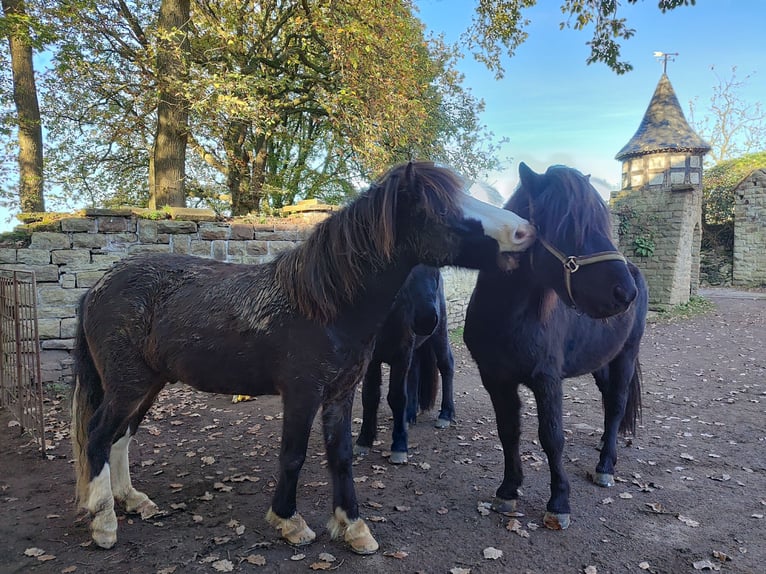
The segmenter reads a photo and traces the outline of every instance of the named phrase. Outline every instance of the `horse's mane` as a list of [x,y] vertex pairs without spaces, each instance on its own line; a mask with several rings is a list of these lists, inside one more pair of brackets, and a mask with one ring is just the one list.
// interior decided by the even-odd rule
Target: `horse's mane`
[[[563,233],[570,231],[577,247],[582,247],[590,234],[611,237],[611,222],[608,209],[602,198],[589,182],[589,176],[585,176],[576,169],[564,166],[550,166],[544,175],[545,180],[544,189],[534,197],[521,184],[506,204],[505,208],[513,211],[530,220],[551,240]],[[530,201],[533,207],[530,211]],[[568,231],[567,226],[573,226]]]
[[[447,215],[460,213],[456,195],[461,192],[463,185],[459,177],[448,169],[436,166],[430,162],[411,162],[393,167],[350,204],[319,224],[314,231],[301,245],[290,251],[282,253],[275,262],[277,284],[283,289],[291,303],[306,317],[326,323],[336,317],[340,306],[351,302],[359,290],[364,276],[382,269],[392,261],[396,246],[400,216],[417,217],[415,210],[422,212],[428,218],[443,218]],[[406,201],[406,209],[398,208],[399,201]]]

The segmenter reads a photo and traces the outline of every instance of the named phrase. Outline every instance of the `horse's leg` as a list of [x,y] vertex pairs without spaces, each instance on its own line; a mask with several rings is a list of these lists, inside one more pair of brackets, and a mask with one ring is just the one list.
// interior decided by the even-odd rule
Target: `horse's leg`
[[406,378],[406,403],[405,424],[414,426],[417,422],[417,415],[420,409],[420,385],[429,382],[421,380],[421,367],[420,350],[415,350],[412,355]]
[[[123,435],[129,433],[129,421],[143,404],[151,387],[142,382],[147,378],[140,377],[129,379],[136,382],[131,386],[123,379],[104,373],[103,381],[118,380],[118,384],[104,385],[107,390],[104,399],[95,412],[89,424],[87,449],[86,453],[90,470],[90,478],[87,499],[83,501],[85,507],[93,517],[91,524],[91,535],[97,545],[110,549],[116,541],[117,520],[114,508],[115,495],[113,484],[123,494],[126,481],[127,471],[127,441]],[[113,472],[110,466],[112,451],[117,453],[116,467]]]
[[142,519],[148,519],[159,512],[157,505],[144,493],[137,490],[132,486],[129,470],[129,459],[128,455],[129,445],[139,425],[164,385],[159,383],[146,396],[136,412],[131,418],[124,435],[112,445],[109,458],[111,465],[111,486],[115,500],[124,502],[126,512],[140,514]]
[[440,412],[435,424],[436,428],[448,428],[450,424],[455,418],[454,393],[453,385],[454,373],[454,360],[445,326],[445,331],[433,344],[433,349],[435,353],[438,367],[442,381],[442,390],[441,407]]
[[620,424],[625,414],[629,391],[629,386],[635,367],[635,358],[625,353],[621,353],[609,364],[594,372],[593,375],[602,394],[604,410],[604,431],[600,443],[600,456],[593,479],[597,485],[605,487],[614,486],[614,468],[617,458],[617,440]]
[[354,448],[354,453],[358,455],[365,455],[369,453],[377,433],[377,414],[380,401],[382,380],[381,379],[381,362],[373,361],[369,365],[364,377],[362,388],[363,419],[359,435]]
[[570,523],[569,482],[563,464],[564,435],[562,409],[563,392],[560,380],[546,378],[535,383],[532,387],[537,402],[539,428],[538,432],[541,444],[548,458],[550,473],[550,484],[551,496],[548,502],[544,520],[545,527],[556,530],[567,528]]
[[302,392],[296,389],[305,389],[310,387],[297,384],[295,389],[289,389],[283,392],[284,413],[280,457],[280,473],[271,505],[266,515],[267,522],[280,532],[282,537],[290,544],[300,546],[311,543],[317,536],[297,511],[296,500],[297,485],[300,471],[305,460],[312,425],[320,403],[318,393]]
[[518,385],[509,381],[490,378],[482,373],[482,381],[490,396],[496,416],[498,432],[498,436],[503,447],[504,461],[504,473],[503,480],[496,492],[495,498],[492,503],[492,509],[498,512],[515,512],[519,495],[519,489],[523,481],[523,473],[519,447],[521,427],[521,404],[518,392]]
[[407,400],[406,380],[410,366],[412,354],[411,345],[408,352],[404,352],[397,361],[391,361],[390,368],[389,388],[387,398],[393,417],[392,443],[389,461],[393,464],[403,464],[407,463],[408,444],[407,425],[405,418],[406,414]]
[[365,522],[360,518],[352,473],[351,421],[353,400],[353,389],[346,394],[323,405],[322,417],[324,437],[329,469],[332,478],[334,511],[327,526],[333,540],[342,535],[353,551],[359,554],[370,554],[376,552],[379,546]]

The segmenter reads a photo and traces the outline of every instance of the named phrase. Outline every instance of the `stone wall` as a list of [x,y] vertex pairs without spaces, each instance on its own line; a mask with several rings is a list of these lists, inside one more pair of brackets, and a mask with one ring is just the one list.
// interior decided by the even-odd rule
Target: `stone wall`
[[[647,279],[651,308],[655,310],[666,310],[674,306],[688,301],[690,294],[696,294],[699,284],[700,245],[701,241],[701,190],[697,188],[687,188],[683,190],[657,189],[647,186],[640,189],[613,192],[611,199],[615,237],[619,249],[641,269]],[[638,248],[637,240],[648,240],[653,248],[652,253],[642,253]]]
[[[294,247],[311,232],[317,219],[276,221],[267,224],[227,223],[200,220],[215,218],[203,210],[193,219],[150,220],[138,218],[121,210],[92,210],[88,216],[62,219],[56,231],[33,232],[29,247],[0,247],[0,269],[19,269],[35,272],[38,296],[38,325],[41,344],[44,382],[71,381],[71,361],[69,355],[74,343],[77,309],[80,297],[97,281],[112,264],[125,256],[145,251],[189,254],[228,262],[256,264],[265,262],[280,252]],[[462,325],[466,305],[475,281],[475,273],[449,268],[444,271],[450,329]],[[185,210],[186,217],[195,217],[194,210]]]
[[738,286],[757,287],[766,285],[766,170],[762,169],[753,172],[744,179],[735,190],[735,216],[733,262],[733,284]]

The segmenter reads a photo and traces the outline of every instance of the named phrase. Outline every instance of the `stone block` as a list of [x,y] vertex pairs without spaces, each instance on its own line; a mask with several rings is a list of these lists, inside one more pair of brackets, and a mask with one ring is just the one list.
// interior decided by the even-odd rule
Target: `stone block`
[[217,223],[201,223],[199,226],[199,238],[207,240],[217,240],[228,239],[231,234],[231,229],[227,224]]
[[196,222],[190,221],[168,220],[161,220],[156,222],[157,224],[157,229],[158,233],[179,234],[192,233],[196,233],[198,229]]
[[41,341],[41,350],[73,350],[75,346],[75,339],[52,339],[50,340]]
[[0,264],[0,270],[14,271],[14,270],[30,272],[34,272],[36,281],[39,283],[44,282],[53,282],[58,283],[59,277],[59,268],[55,265],[34,265],[20,264]]
[[123,258],[126,254],[110,253],[92,253],[92,270],[100,269],[105,270],[112,266],[116,262]]
[[212,256],[214,260],[221,261],[226,261],[227,257],[227,248],[225,240],[212,240]]
[[80,232],[95,233],[97,230],[96,220],[92,218],[66,218],[61,220],[61,227],[63,232]]
[[269,255],[274,256],[280,253],[293,249],[297,244],[296,242],[292,241],[268,241],[268,251]]
[[65,273],[60,276],[59,284],[62,288],[67,289],[76,288],[76,277],[74,273]]
[[37,311],[38,319],[47,318],[57,318],[57,319],[69,317],[76,317],[77,313],[77,305],[41,305],[38,306]]
[[54,249],[69,249],[71,246],[71,242],[68,234],[55,232],[33,232],[30,243],[30,248],[35,249],[51,250]]
[[75,338],[77,329],[77,318],[65,318],[61,320],[61,338],[66,339]]
[[14,248],[0,248],[0,264],[12,264],[17,262],[17,250]]
[[91,262],[91,254],[89,249],[72,249],[68,250],[55,250],[51,251],[51,263],[59,265],[70,265],[87,264]]
[[32,265],[46,265],[51,263],[51,250],[43,249],[25,248],[27,249],[19,249],[17,255],[17,261],[20,263],[24,263]]
[[76,274],[76,286],[80,288],[89,288],[96,284],[104,274],[104,271],[78,271]]
[[76,248],[101,249],[106,247],[108,243],[108,236],[102,234],[90,233],[76,233],[72,235],[72,246]]
[[212,245],[211,241],[202,240],[198,240],[192,239],[190,245],[190,254],[197,256],[208,258],[212,258]]
[[170,239],[170,245],[172,253],[183,254],[189,254],[191,246],[191,235],[173,235]]
[[38,318],[38,336],[40,340],[53,339],[57,339],[61,338],[61,320],[58,318]]
[[230,239],[235,240],[252,240],[254,237],[254,229],[252,225],[248,224],[242,224],[232,223],[230,227]]
[[136,244],[129,247],[128,252],[131,256],[137,253],[153,252],[154,253],[170,253],[170,244],[152,244],[150,245]]
[[168,207],[167,209],[172,219],[177,220],[202,221],[206,222],[215,221],[217,218],[216,213],[210,209],[176,207]]
[[131,220],[127,217],[113,216],[111,217],[99,217],[96,220],[99,233],[118,233],[131,231]]
[[137,223],[137,231],[139,240],[144,243],[154,243],[157,241],[158,231],[158,225],[157,221],[140,219]]
[[265,241],[255,240],[250,241],[245,241],[245,245],[246,255],[250,257],[260,257],[268,254],[268,243]]
[[60,286],[52,284],[45,284],[43,285],[38,285],[38,293],[40,305],[54,306],[63,305],[78,305],[80,297],[85,293],[86,289],[77,288],[71,289],[62,289]]

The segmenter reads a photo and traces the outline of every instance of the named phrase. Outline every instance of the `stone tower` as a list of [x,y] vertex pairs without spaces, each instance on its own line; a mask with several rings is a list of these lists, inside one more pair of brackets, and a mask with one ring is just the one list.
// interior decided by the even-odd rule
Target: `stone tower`
[[617,154],[616,159],[622,162],[622,189],[611,194],[611,206],[615,219],[615,230],[620,248],[645,274],[649,286],[650,308],[661,311],[686,302],[698,290],[701,239],[702,161],[710,146],[689,126],[667,75],[663,72],[643,118],[635,134]]

